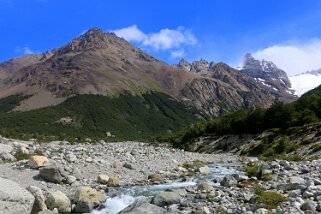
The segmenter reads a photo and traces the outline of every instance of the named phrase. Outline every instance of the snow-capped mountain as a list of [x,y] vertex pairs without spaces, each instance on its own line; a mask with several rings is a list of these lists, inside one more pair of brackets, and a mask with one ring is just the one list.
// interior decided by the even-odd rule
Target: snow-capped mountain
[[295,94],[299,96],[300,96],[306,92],[320,85],[321,85],[321,69],[316,70],[310,71],[297,75],[289,77],[292,84],[292,88],[295,90]]
[[249,53],[244,56],[243,65],[238,69],[243,73],[255,79],[259,83],[263,85],[269,90],[270,90],[272,94],[280,94],[284,101],[284,97],[289,97],[288,101],[292,101],[292,99],[294,92],[291,88],[291,83],[289,78],[286,72],[278,68],[272,61],[260,60],[256,59]]

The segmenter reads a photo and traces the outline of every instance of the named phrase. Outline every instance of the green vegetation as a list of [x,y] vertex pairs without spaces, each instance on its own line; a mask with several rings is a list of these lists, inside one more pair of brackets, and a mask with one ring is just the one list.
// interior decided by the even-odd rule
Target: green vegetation
[[185,163],[181,166],[184,167],[186,169],[195,169],[205,166],[204,162],[203,162],[200,160],[196,160],[194,161],[189,163]]
[[261,180],[266,181],[272,180],[272,175],[270,174],[263,174],[263,172],[264,166],[262,165],[255,165],[253,166],[245,166],[241,169],[251,178],[252,177],[256,177]]
[[[281,134],[286,132],[289,128],[317,122],[321,122],[321,85],[319,87],[305,94],[299,99],[293,103],[289,104],[285,104],[281,102],[277,102],[268,109],[259,108],[250,110],[240,110],[222,117],[217,117],[213,118],[209,121],[201,122],[191,125],[178,133],[170,139],[174,146],[187,149],[188,150],[191,143],[197,138],[204,135],[211,136],[209,135],[219,136],[231,134],[235,135],[252,134],[257,134],[270,129],[277,129]],[[273,143],[273,148],[271,148],[271,140],[275,139],[273,135],[266,143],[262,145],[262,148],[258,148],[257,155],[268,149],[269,156],[273,153],[280,154],[287,153],[296,148],[288,142],[288,139],[284,139]],[[256,153],[253,148],[253,153]]]
[[18,105],[20,104],[20,102],[27,98],[28,98],[28,96],[24,96],[20,94],[15,94],[17,95],[12,95],[2,99],[0,99],[0,113],[3,113],[8,112],[12,110]]
[[14,154],[16,155],[14,155],[17,160],[18,161],[22,160],[26,160],[30,158],[30,156],[37,155],[43,156],[43,152],[41,150],[37,149],[33,152],[35,153],[28,153],[28,154],[23,152],[20,150],[19,150]]
[[14,154],[16,155],[14,155],[17,160],[17,161],[29,159],[29,157],[32,155],[23,152],[20,150],[19,150]]
[[258,144],[258,145],[251,148],[248,153],[251,155],[259,155],[261,159],[269,158],[272,159],[283,159],[282,157],[286,156],[285,155],[285,154],[290,153],[298,149],[298,145],[296,145],[290,142],[289,138],[286,136],[282,136],[276,137],[271,136],[263,138],[262,143]]
[[[173,98],[163,93],[151,92],[140,96],[136,96],[127,94],[116,97],[110,97],[95,95],[80,95],[68,99],[63,103],[54,107],[50,107],[24,112],[20,112],[0,113],[0,134],[4,136],[9,137],[24,139],[36,138],[40,141],[57,140],[82,141],[89,137],[93,140],[99,139],[116,140],[149,140],[159,135],[168,135],[173,131],[180,129],[189,124],[197,120],[195,115],[200,113],[193,109],[187,107]],[[15,101],[0,100],[0,103],[8,103],[4,106],[9,106],[9,103],[18,103],[19,95]],[[107,137],[106,132],[110,132],[112,136]]]
[[273,209],[277,208],[279,206],[284,202],[288,201],[288,198],[276,192],[266,192],[264,188],[263,187],[258,185],[254,190],[255,194],[259,195],[258,196],[255,201],[264,205],[265,208],[270,210]]

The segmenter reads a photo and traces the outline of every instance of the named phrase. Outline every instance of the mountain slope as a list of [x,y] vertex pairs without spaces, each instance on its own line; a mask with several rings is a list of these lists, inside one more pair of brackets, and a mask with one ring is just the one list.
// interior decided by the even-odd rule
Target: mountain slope
[[[237,141],[249,143],[249,139],[256,140],[255,136],[263,132],[265,136],[272,132],[278,133],[276,136],[272,136],[272,140],[288,133],[295,134],[295,130],[299,130],[303,127],[311,125],[313,131],[317,130],[321,123],[321,86],[320,86],[306,93],[293,103],[285,104],[280,102],[276,103],[267,109],[260,108],[252,110],[240,110],[222,117],[216,117],[211,120],[198,123],[183,130],[171,139],[175,146],[182,147],[189,149],[194,148],[208,148],[207,145],[218,147],[223,146],[219,144],[223,142],[227,149],[231,146],[235,148],[232,144]],[[309,139],[320,136],[318,132],[314,132],[307,136],[305,140],[311,143]],[[270,148],[273,144],[269,145],[270,141],[263,141],[265,149]],[[230,139],[227,146],[225,140],[226,139]]]

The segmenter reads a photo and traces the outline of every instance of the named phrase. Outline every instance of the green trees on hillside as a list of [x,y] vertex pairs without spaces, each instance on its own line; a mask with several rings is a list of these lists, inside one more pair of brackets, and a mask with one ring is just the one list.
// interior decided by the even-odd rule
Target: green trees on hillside
[[[197,111],[184,105],[173,98],[165,94],[157,92],[150,92],[141,96],[125,95],[120,95],[117,97],[110,97],[95,95],[82,95],[73,97],[68,99],[63,103],[54,107],[50,107],[24,112],[20,112],[0,113],[0,134],[5,136],[17,138],[36,138],[46,140],[52,140],[56,139],[60,140],[67,139],[74,142],[75,138],[81,141],[88,137],[92,139],[102,139],[106,138],[106,132],[111,132],[115,137],[109,140],[148,140],[160,135],[164,135],[182,128],[187,125],[197,121]],[[7,100],[0,100],[0,107],[2,102]]]
[[192,125],[177,133],[171,140],[176,146],[184,146],[197,137],[204,135],[216,135],[218,136],[228,134],[256,134],[268,129],[277,128],[284,131],[290,127],[299,126],[320,121],[321,117],[321,86],[307,93],[295,102],[291,104],[285,104],[281,102],[277,102],[268,109],[259,108],[250,110],[240,110],[222,117],[215,117],[210,120],[196,125]]

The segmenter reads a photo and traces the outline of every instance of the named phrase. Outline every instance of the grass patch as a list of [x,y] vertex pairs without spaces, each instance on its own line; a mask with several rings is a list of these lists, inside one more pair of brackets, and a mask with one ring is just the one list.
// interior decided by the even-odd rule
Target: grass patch
[[312,153],[315,153],[321,150],[321,144],[316,144],[312,146],[313,150],[312,148]]
[[30,157],[31,156],[37,155],[42,156],[44,156],[43,152],[41,150],[37,149],[33,152],[35,153],[24,153],[20,150],[17,151],[14,156],[17,160],[17,161],[24,160],[28,160]]
[[200,160],[196,160],[194,161],[189,163],[185,163],[181,166],[187,169],[194,169],[202,167],[205,165],[204,162],[203,162]]
[[19,150],[15,153],[14,157],[18,160],[17,161],[29,159],[29,156],[30,158],[31,154],[24,153],[20,150]]
[[276,192],[266,192],[264,188],[263,187],[258,185],[254,190],[254,193],[258,195],[258,196],[255,201],[264,205],[265,208],[270,210],[273,209],[277,208],[279,206],[284,202],[288,201],[288,198]]

